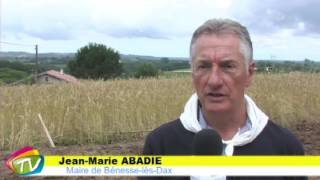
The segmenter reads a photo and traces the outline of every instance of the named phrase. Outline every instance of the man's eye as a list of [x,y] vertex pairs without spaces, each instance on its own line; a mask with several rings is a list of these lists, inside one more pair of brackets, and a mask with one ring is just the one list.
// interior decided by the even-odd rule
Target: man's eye
[[203,65],[199,65],[198,68],[199,69],[205,69],[210,68],[210,65],[202,64]]
[[222,68],[230,69],[235,68],[235,65],[233,64],[226,64],[222,66],[224,67]]

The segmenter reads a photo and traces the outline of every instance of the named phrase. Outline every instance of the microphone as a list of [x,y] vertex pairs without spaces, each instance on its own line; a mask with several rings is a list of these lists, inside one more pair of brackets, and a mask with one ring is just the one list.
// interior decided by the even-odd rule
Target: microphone
[[195,155],[222,155],[222,151],[223,147],[222,140],[220,136],[215,130],[211,129],[204,129],[196,133],[196,134],[193,139],[192,146],[192,154]]

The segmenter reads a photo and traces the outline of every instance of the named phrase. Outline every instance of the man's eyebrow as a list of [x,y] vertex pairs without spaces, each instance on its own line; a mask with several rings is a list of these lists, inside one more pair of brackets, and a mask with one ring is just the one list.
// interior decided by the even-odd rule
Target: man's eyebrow
[[221,63],[237,63],[239,62],[233,59],[225,59],[224,61],[223,59]]
[[203,63],[211,62],[209,61],[211,60],[204,58],[200,58],[196,60],[196,62]]
[[210,60],[202,59],[198,60],[197,60],[195,64],[197,64],[200,65],[198,64],[203,65],[210,64]]

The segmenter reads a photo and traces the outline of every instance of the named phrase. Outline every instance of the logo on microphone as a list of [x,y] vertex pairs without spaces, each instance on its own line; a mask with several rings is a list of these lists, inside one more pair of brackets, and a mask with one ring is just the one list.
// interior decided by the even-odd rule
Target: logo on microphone
[[44,164],[44,156],[40,155],[39,151],[29,146],[28,146],[14,152],[8,157],[5,165],[15,173],[19,175],[26,176],[34,174],[40,173],[43,168]]

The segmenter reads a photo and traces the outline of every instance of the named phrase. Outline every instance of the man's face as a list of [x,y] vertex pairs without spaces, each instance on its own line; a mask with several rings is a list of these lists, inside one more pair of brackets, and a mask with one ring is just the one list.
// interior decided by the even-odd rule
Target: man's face
[[237,36],[228,34],[219,35],[219,36],[212,34],[203,34],[195,42],[193,46],[192,78],[203,110],[207,112],[229,112],[241,107],[240,105],[244,100],[244,94],[245,88],[249,86],[253,75],[255,65],[254,63],[250,64],[248,70],[246,69],[243,56],[240,52],[240,40]]

